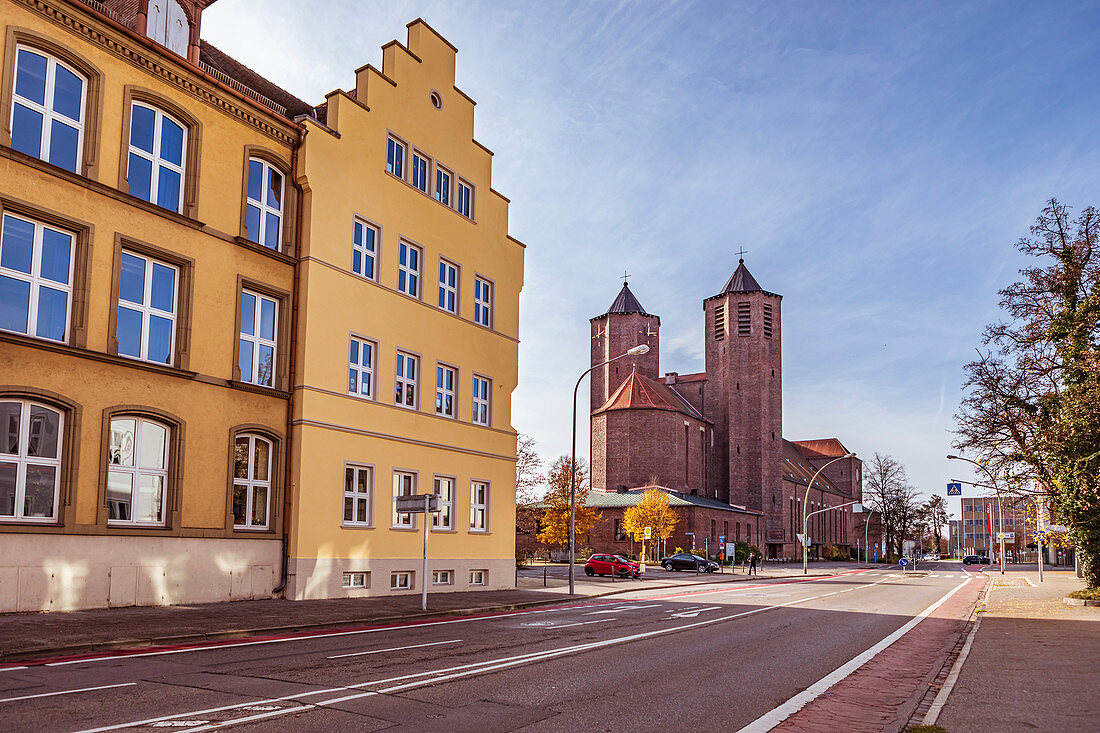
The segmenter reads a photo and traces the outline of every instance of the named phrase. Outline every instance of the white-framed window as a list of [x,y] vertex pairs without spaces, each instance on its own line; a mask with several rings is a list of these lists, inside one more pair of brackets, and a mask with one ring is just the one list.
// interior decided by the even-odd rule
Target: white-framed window
[[128,190],[130,194],[177,212],[182,211],[183,182],[185,173],[184,161],[187,133],[185,126],[159,109],[144,103],[134,101],[131,108],[129,152],[127,171]]
[[415,356],[404,352],[398,351],[396,355],[395,374],[395,404],[416,410],[417,404],[417,377],[419,359]]
[[246,207],[246,228],[248,239],[275,250],[280,249],[280,239],[284,202],[284,175],[267,161],[256,158],[250,158],[248,164],[247,198]]
[[433,529],[454,530],[453,510],[454,506],[455,481],[454,477],[447,477],[435,476],[433,482],[433,493],[439,497],[439,511],[432,514],[432,525]]
[[355,273],[371,280],[376,280],[376,270],[377,244],[380,238],[378,228],[357,217],[354,221],[353,238],[352,269]]
[[57,514],[63,444],[63,415],[57,410],[31,401],[0,398],[0,519],[11,520],[43,521],[56,520]]
[[419,287],[421,252],[419,247],[402,241],[399,246],[398,291],[419,299]]
[[166,426],[149,419],[132,416],[119,416],[111,419],[110,426],[107,487],[108,521],[113,524],[148,525],[159,526],[165,524],[165,508],[167,491],[170,429]]
[[69,332],[76,235],[31,219],[4,213],[0,234],[0,329],[61,342],[67,341]]
[[277,342],[278,302],[273,298],[247,290],[242,290],[238,362],[241,381],[270,387],[274,385],[274,376]]
[[387,141],[387,159],[386,170],[390,173],[400,178],[404,179],[405,145],[393,137],[389,137]]
[[437,364],[437,382],[435,406],[436,414],[452,418],[456,417],[456,401],[455,396],[456,370],[448,366]]
[[491,422],[490,400],[491,394],[491,380],[474,374],[472,386],[472,415],[471,419],[474,424],[489,426]]
[[440,259],[439,266],[438,307],[452,313],[457,313],[458,293],[458,267],[447,260]]
[[236,437],[234,449],[234,486],[233,503],[234,527],[241,529],[267,529],[269,520],[271,480],[272,442],[258,435],[243,434]]
[[390,590],[410,590],[413,586],[413,573],[410,571],[403,571],[401,572],[395,572],[391,573]]
[[430,159],[416,151],[412,152],[411,181],[413,185],[424,193],[428,193],[429,187],[429,181]]
[[369,572],[346,572],[342,574],[342,587],[346,589],[352,589],[356,588],[360,589],[369,587],[368,582]]
[[451,206],[451,186],[452,176],[450,172],[443,168],[437,165],[434,196],[436,200],[448,206]]
[[488,328],[492,328],[492,305],[493,301],[492,288],[492,283],[487,280],[480,278],[475,278],[474,291],[474,318],[475,322]]
[[391,527],[415,527],[414,515],[410,513],[398,513],[396,508],[398,496],[410,496],[416,493],[416,474],[402,471],[394,471],[393,476],[392,513]]
[[460,178],[458,181],[456,207],[459,213],[468,218],[472,219],[473,207],[473,188],[470,184]]
[[350,465],[345,465],[343,521],[344,525],[363,526],[372,526],[372,498],[374,474],[372,466]]
[[434,570],[432,574],[432,585],[451,585],[453,582],[453,571],[449,570]]
[[146,361],[167,364],[173,364],[176,331],[178,268],[143,255],[122,250],[120,263],[119,284],[116,324],[116,336],[118,343],[118,354]]
[[11,120],[11,148],[77,173],[82,155],[86,93],[87,87],[86,79],[67,64],[41,51],[22,46],[17,46]]
[[375,344],[371,341],[354,337],[350,337],[349,347],[348,394],[373,399],[375,394],[374,385],[374,364]]
[[487,570],[479,569],[470,571],[470,579],[469,584],[478,586],[482,585],[486,585],[488,572]]
[[470,531],[483,532],[488,532],[489,510],[489,497],[490,487],[489,482],[473,480],[471,484],[470,527]]

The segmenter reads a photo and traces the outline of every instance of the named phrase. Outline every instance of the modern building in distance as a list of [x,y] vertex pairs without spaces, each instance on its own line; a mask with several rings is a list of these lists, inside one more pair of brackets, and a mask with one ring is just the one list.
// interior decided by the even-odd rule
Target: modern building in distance
[[515,386],[523,246],[507,236],[507,200],[490,188],[490,152],[472,139],[472,101],[454,86],[454,49],[420,20],[409,24],[407,46],[394,41],[384,49],[383,71],[363,66],[351,91],[334,93],[319,108],[301,100],[200,39],[201,19],[214,0],[0,0],[4,50],[0,60],[0,494],[0,612],[267,598],[284,594],[292,598],[414,592],[420,585],[416,520],[392,513],[394,493],[438,491],[448,507],[432,536],[433,590],[510,586],[514,508],[515,434],[510,425],[510,395]]
[[[961,516],[960,555],[975,554],[992,558],[998,557],[1000,550],[997,532],[1013,533],[1013,538],[1005,540],[1005,555],[1009,562],[1037,561],[1036,549],[1026,547],[1034,542],[1033,536],[1028,530],[1023,502],[1015,497],[1004,497],[1003,530],[999,521],[1001,517],[1000,508],[1001,499],[994,495],[989,496],[965,498],[960,499]],[[986,511],[987,504],[991,512],[993,532],[991,546]]]
[[660,373],[660,318],[646,311],[625,282],[607,312],[591,319],[591,361],[594,366],[618,356],[639,343],[651,346],[648,354],[620,359],[594,369],[591,384],[591,447],[593,492],[616,492],[653,484],[763,516],[758,546],[770,558],[793,557],[801,553],[796,535],[802,533],[803,502],[814,473],[831,461],[810,489],[807,511],[827,510],[810,517],[811,556],[829,545],[847,550],[855,547],[851,504],[862,497],[861,462],[836,438],[801,441],[785,440],[782,426],[781,296],[763,289],[742,261],[718,294],[703,300],[705,371],[696,374]]
[[[299,326],[304,337],[297,345],[294,415],[293,522],[288,594],[295,598],[375,594],[419,589],[426,582],[432,591],[514,587],[515,467],[516,435],[510,424],[511,395],[517,384],[519,295],[523,278],[523,245],[508,236],[508,200],[491,187],[492,153],[473,138],[474,102],[454,85],[456,49],[421,20],[409,24],[407,45],[394,41],[384,46],[381,70],[367,64],[356,71],[354,88],[329,94],[316,119],[305,119],[297,182],[305,190]],[[430,492],[440,495],[443,510],[431,520],[429,578],[421,578],[422,515],[395,513],[396,496]]]

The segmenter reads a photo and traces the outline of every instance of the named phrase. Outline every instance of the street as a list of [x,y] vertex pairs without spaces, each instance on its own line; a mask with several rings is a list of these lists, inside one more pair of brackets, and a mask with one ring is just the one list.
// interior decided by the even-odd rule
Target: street
[[[735,731],[772,712],[962,588],[979,585],[956,563],[944,563],[929,575],[901,576],[897,570],[853,571],[834,577],[638,591],[618,596],[539,609],[280,638],[232,640],[211,647],[147,651],[0,670],[0,698],[7,730],[88,731],[170,727],[204,731],[231,725],[258,730],[443,730],[450,731],[683,730],[716,726]],[[751,730],[768,730],[773,723],[758,723]]]

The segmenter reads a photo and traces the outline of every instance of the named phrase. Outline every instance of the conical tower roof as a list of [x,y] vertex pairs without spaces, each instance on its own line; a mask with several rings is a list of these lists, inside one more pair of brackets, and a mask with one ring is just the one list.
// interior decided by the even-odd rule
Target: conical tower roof
[[634,295],[630,290],[626,282],[624,282],[623,286],[614,301],[604,315],[613,314],[630,314],[635,313],[645,315],[649,315]]
[[745,266],[743,259],[739,259],[739,264],[738,266],[719,294],[763,291],[763,289],[757,281],[751,274]]

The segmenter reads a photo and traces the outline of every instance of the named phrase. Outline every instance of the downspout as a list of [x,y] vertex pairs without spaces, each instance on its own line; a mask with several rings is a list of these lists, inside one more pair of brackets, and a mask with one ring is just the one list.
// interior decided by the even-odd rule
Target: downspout
[[293,503],[292,497],[293,423],[297,392],[295,388],[296,382],[297,348],[299,321],[299,306],[302,240],[303,242],[304,198],[303,191],[298,181],[299,150],[308,131],[303,123],[299,123],[299,139],[292,151],[291,170],[292,181],[297,193],[297,204],[295,221],[294,270],[291,301],[291,325],[288,380],[289,392],[287,411],[284,469],[284,502],[282,518],[281,556],[281,576],[279,584],[271,591],[273,595],[283,594],[288,583],[289,549],[289,540]]

